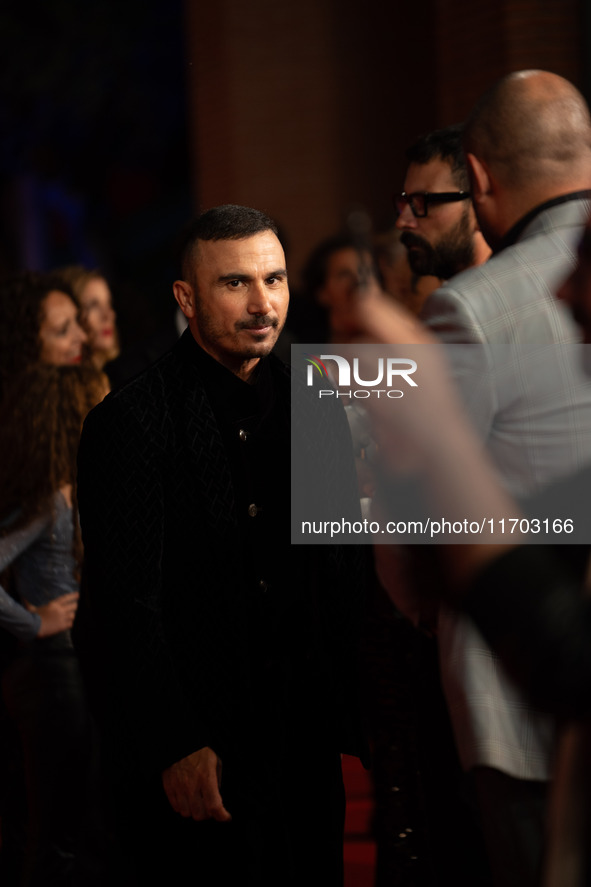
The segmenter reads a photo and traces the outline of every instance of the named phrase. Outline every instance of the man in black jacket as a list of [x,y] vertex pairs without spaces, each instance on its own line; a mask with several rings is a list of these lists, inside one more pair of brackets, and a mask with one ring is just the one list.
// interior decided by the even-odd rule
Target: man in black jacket
[[[109,396],[86,420],[79,458],[79,498],[91,614],[101,671],[99,684],[107,770],[114,787],[118,864],[123,880],[157,878],[168,884],[337,885],[342,882],[343,795],[339,753],[360,751],[354,699],[354,649],[362,586],[355,548],[290,546],[289,371],[270,354],[285,320],[289,298],[284,254],[273,221],[254,209],[224,205],[202,214],[189,230],[182,259],[183,279],[174,283],[174,294],[190,325],[172,351],[130,384]],[[349,487],[355,499],[355,475],[343,447],[333,446],[322,422],[309,430],[323,463],[317,474],[328,486]]]

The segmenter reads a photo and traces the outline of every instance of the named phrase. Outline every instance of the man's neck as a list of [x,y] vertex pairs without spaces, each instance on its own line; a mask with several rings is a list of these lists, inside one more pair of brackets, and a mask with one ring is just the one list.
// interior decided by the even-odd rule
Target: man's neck
[[494,252],[496,253],[518,241],[524,231],[535,218],[546,209],[576,200],[587,199],[591,199],[591,189],[584,189],[568,192],[545,199],[534,205],[517,219],[495,246]]
[[260,362],[260,358],[255,358],[241,363],[239,368],[235,368],[225,365],[229,369],[243,381],[251,384],[256,380],[257,372]]
[[474,259],[473,266],[477,266],[482,264],[488,260],[492,252],[491,248],[484,238],[481,232],[477,231],[474,236]]
[[246,383],[251,384],[256,380],[256,371],[260,361],[260,357],[248,358],[242,358],[238,355],[234,357],[231,355],[208,346],[199,340],[192,329],[191,330],[193,337],[200,348],[218,363],[224,367],[230,372]]

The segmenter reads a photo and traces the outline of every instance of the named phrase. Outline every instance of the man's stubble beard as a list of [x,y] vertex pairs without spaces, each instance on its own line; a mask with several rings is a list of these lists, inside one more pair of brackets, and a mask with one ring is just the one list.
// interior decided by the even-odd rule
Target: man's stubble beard
[[244,360],[248,360],[267,356],[274,348],[283,326],[277,318],[272,318],[266,315],[246,321],[236,323],[233,328],[237,336],[240,330],[255,326],[259,324],[272,326],[275,331],[275,337],[271,340],[269,339],[233,350],[225,345],[226,333],[222,332],[207,310],[200,301],[196,292],[195,305],[195,317],[200,336],[207,350],[226,354],[231,358],[238,358]]
[[418,246],[419,250],[408,251],[409,264],[414,273],[420,276],[434,276],[444,280],[449,279],[469,267],[475,264],[475,252],[470,210],[466,209],[456,225],[434,246],[429,243],[422,237],[411,231],[404,231],[399,239],[407,248],[414,245]]

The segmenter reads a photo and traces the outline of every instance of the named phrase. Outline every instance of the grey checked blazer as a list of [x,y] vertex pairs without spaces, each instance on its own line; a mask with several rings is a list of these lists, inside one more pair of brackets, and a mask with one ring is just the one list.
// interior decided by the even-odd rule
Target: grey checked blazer
[[[591,203],[580,199],[545,208],[529,223],[515,244],[504,249],[483,265],[459,274],[428,298],[422,315],[427,324],[445,343],[480,345],[476,349],[450,348],[450,360],[470,414],[500,472],[501,478],[513,495],[525,497],[540,490],[551,481],[569,474],[591,460],[591,384],[584,371],[578,330],[567,309],[555,297],[556,290],[574,267],[578,240],[591,209]],[[550,777],[554,733],[552,721],[533,710],[517,690],[470,620],[444,610],[440,615],[439,633],[442,678],[463,766],[489,765],[518,778],[543,780]]]

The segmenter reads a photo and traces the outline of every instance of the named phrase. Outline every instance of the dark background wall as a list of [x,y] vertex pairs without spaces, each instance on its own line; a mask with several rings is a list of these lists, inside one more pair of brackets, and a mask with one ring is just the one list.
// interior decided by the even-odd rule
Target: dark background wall
[[478,95],[500,75],[519,68],[538,67],[560,72],[588,94],[589,14],[582,0],[424,0],[420,3],[374,0],[250,0],[103,0],[96,4],[56,0],[42,4],[3,3],[0,17],[0,270],[47,268],[74,261],[103,266],[114,288],[124,341],[142,336],[158,325],[172,306],[169,284],[176,274],[174,247],[178,231],[195,210],[223,202],[247,203],[265,209],[280,222],[287,239],[293,281],[308,251],[320,239],[340,228],[354,209],[364,209],[378,230],[393,222],[390,197],[403,181],[405,146],[423,131],[463,119]]
[[170,280],[176,272],[171,260],[173,239],[191,211],[186,103],[186,69],[182,0],[101,0],[87,4],[72,0],[48,0],[41,2],[6,0],[0,5],[0,272],[26,268],[45,269],[73,262],[101,266],[111,280],[125,337],[141,336],[152,328],[169,306]]

